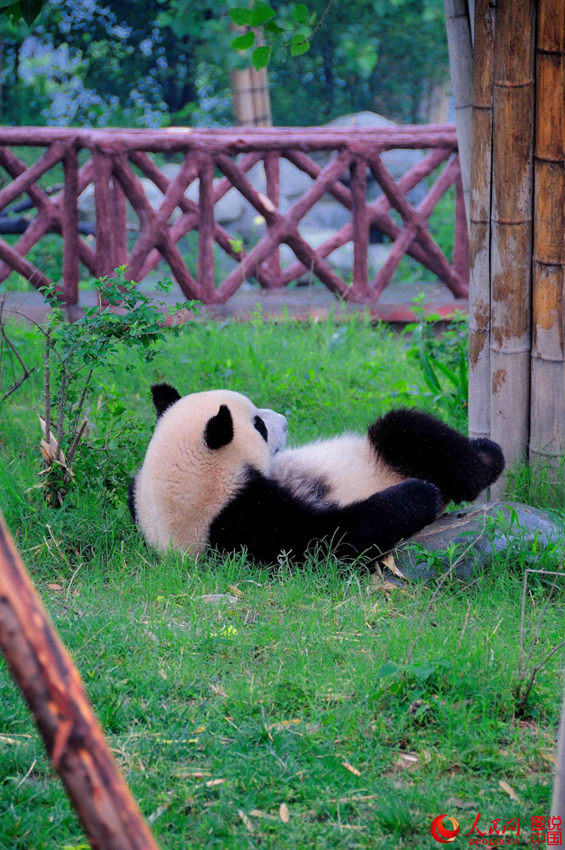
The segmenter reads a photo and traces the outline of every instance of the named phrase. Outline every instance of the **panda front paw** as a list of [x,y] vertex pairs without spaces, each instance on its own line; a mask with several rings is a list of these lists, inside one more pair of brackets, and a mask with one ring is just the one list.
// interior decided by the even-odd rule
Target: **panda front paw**
[[441,492],[433,483],[418,479],[408,479],[398,486],[403,490],[402,497],[405,502],[422,521],[422,525],[426,525],[434,521],[441,512]]

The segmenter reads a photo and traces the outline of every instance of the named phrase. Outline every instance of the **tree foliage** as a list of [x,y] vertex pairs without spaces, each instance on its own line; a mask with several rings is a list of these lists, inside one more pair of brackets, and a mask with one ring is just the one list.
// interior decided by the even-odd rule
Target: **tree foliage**
[[[94,0],[88,3],[68,3],[63,0],[50,0],[30,30],[17,14],[0,16],[1,106],[3,123],[33,123],[57,120],[71,124],[227,124],[231,122],[230,69],[251,64],[269,67],[273,116],[276,124],[318,124],[352,111],[372,109],[398,121],[428,120],[426,105],[432,92],[448,75],[442,0],[351,0],[346,4],[324,0],[310,0],[304,3],[256,0],[250,7],[246,0],[152,0]],[[29,0],[37,12],[42,0]],[[24,9],[22,0],[9,8]]]

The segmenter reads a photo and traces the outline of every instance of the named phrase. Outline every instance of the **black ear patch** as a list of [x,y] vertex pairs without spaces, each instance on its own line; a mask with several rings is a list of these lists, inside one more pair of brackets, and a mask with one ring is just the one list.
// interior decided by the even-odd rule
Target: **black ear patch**
[[181,398],[181,397],[177,390],[169,384],[165,383],[151,385],[151,392],[153,401],[157,414],[157,419],[172,405]]
[[254,428],[256,429],[266,442],[268,442],[268,431],[264,421],[259,415],[256,415],[253,420]]
[[218,413],[207,422],[204,435],[208,448],[215,450],[220,448],[228,444],[232,441],[234,433],[232,417],[228,407],[223,403],[219,409]]

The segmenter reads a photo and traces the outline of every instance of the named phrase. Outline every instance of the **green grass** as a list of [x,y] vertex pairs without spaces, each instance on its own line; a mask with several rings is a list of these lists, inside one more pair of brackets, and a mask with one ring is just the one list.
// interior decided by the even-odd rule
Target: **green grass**
[[[130,524],[125,503],[126,475],[141,461],[153,422],[147,387],[155,380],[171,380],[183,393],[220,386],[247,392],[257,404],[285,412],[295,441],[362,427],[396,403],[435,409],[414,362],[406,359],[407,339],[365,322],[267,325],[258,317],[251,324],[199,324],[167,342],[149,368],[126,354],[111,373],[100,377],[90,413],[92,428],[77,467],[77,485],[61,510],[48,510],[37,487],[39,427],[31,414],[40,407],[40,370],[0,410],[0,488],[2,509],[57,628],[75,660],[116,757],[161,847],[268,847],[427,848],[436,845],[428,831],[432,819],[445,811],[469,831],[479,810],[483,832],[493,818],[521,817],[526,844],[530,816],[549,812],[556,724],[562,688],[559,654],[539,674],[524,712],[516,712],[521,604],[521,558],[502,557],[472,587],[451,582],[441,588],[417,585],[387,593],[360,567],[342,568],[331,559],[314,558],[300,570],[282,562],[276,570],[250,565],[243,557],[191,559],[174,554],[161,558],[148,550]],[[0,849],[13,850],[77,847],[85,838],[45,755],[22,698],[4,668],[0,672]],[[543,613],[533,664],[562,639],[563,593],[556,593],[547,606],[547,582],[533,582],[527,605],[527,636],[530,641]],[[41,351],[32,333],[16,330],[20,353],[39,366]],[[534,484],[521,473],[517,478],[522,499]],[[501,780],[512,786],[519,803],[501,788]],[[287,824],[279,816],[283,802],[290,812]],[[409,664],[406,656],[421,625]],[[540,552],[539,564],[556,566]],[[215,605],[205,597],[221,593]]]

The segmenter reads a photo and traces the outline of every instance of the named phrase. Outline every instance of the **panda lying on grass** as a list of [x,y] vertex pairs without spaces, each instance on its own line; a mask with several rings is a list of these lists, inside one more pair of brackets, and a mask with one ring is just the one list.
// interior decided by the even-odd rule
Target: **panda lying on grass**
[[433,521],[449,501],[473,500],[500,476],[505,464],[500,446],[487,439],[470,440],[424,412],[405,409],[392,410],[372,424],[365,435],[348,434],[285,450],[287,423],[283,416],[267,409],[257,409],[249,399],[239,393],[222,390],[198,393],[183,397],[167,383],[151,387],[158,420],[140,471],[130,484],[129,505],[132,516],[150,545],[163,553],[171,546],[198,556],[209,545],[225,552],[245,548],[253,559],[272,564],[283,551],[300,561],[312,545],[323,540],[331,542],[338,557],[377,556]]

